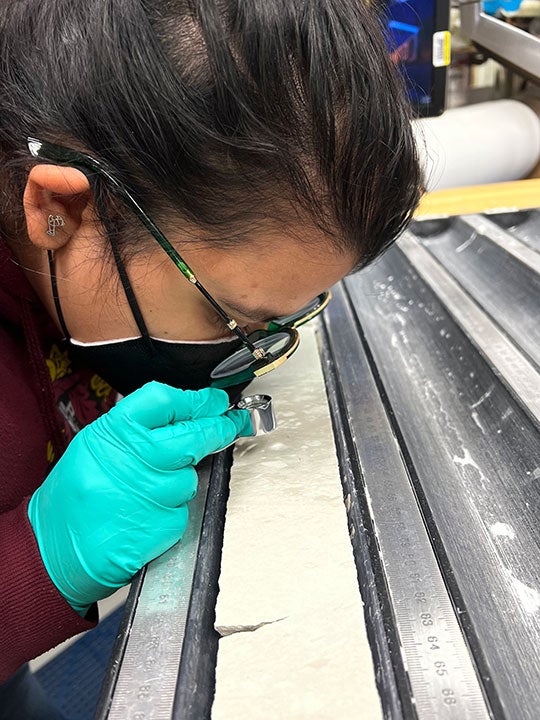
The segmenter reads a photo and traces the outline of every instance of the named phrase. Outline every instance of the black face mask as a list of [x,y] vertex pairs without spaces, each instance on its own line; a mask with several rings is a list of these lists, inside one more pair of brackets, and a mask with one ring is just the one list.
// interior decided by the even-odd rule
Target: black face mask
[[[54,302],[62,329],[70,346],[70,356],[92,369],[122,395],[127,395],[151,380],[156,380],[183,389],[200,389],[210,385],[210,374],[218,364],[242,346],[242,342],[237,338],[204,342],[167,341],[150,337],[123,265],[114,243],[112,243],[114,255],[122,284],[134,318],[142,337],[85,344],[72,340],[66,326],[59,299],[52,252],[48,254]],[[226,388],[231,400],[236,401],[247,384]]]
[[[129,394],[147,382],[155,380],[183,389],[201,389],[210,385],[210,374],[215,367],[242,345],[241,341],[236,339],[230,341],[201,343],[171,342],[147,337],[92,344],[81,344],[76,341],[70,340],[70,356],[91,368],[115,389],[123,395]],[[232,386],[230,396],[235,398],[238,388]]]

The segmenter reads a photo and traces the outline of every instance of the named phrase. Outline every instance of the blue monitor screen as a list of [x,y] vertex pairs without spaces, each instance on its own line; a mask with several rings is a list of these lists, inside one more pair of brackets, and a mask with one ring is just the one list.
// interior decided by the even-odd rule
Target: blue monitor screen
[[[445,73],[440,74],[440,68],[433,67],[433,36],[436,31],[445,28],[444,17],[444,8],[437,4],[437,0],[390,0],[387,6],[387,39],[391,56],[401,69],[406,79],[410,99],[413,106],[420,115],[437,114],[443,110],[442,105],[444,101],[444,85]],[[441,19],[436,15],[442,15],[442,25]]]

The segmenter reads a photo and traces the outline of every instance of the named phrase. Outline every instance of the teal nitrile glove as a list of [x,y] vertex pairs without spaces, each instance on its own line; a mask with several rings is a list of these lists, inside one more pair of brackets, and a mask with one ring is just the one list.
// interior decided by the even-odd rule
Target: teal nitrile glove
[[30,500],[28,514],[35,533],[44,564],[53,582],[72,607],[82,615],[94,601],[105,597],[126,584],[141,567],[176,543],[185,531],[188,514],[186,503],[196,495],[197,475],[194,467],[203,457],[228,445],[239,435],[250,435],[252,430],[248,412],[235,410],[226,413],[229,403],[227,394],[222,390],[208,388],[200,391],[182,391],[153,381],[123,399],[111,410],[77,434],[61,458]]

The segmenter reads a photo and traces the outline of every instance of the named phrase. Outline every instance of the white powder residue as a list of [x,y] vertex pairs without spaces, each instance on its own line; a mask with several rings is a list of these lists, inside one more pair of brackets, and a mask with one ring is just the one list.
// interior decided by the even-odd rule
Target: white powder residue
[[512,540],[515,539],[516,534],[513,528],[509,525],[505,523],[501,522],[496,522],[490,526],[490,532],[493,537],[506,537]]
[[537,590],[526,585],[509,573],[513,592],[517,599],[521,604],[525,612],[529,614],[535,614],[540,608],[540,594]]

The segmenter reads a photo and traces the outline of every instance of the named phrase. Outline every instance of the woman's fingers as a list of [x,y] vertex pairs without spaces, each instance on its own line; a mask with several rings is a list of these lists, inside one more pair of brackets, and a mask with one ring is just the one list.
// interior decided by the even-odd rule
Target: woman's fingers
[[153,466],[164,469],[179,469],[188,465],[195,465],[203,458],[210,454],[220,450],[235,440],[238,435],[236,423],[226,416],[222,415],[214,418],[201,418],[197,420],[186,421],[153,430],[151,434],[151,442],[144,451],[145,455],[151,451]]
[[226,412],[229,404],[227,393],[222,390],[214,388],[207,388],[198,391],[182,390],[157,382],[150,382],[138,390],[122,399],[109,413],[111,421],[125,419],[149,429],[153,429],[170,425],[186,420],[208,417],[216,417]]

